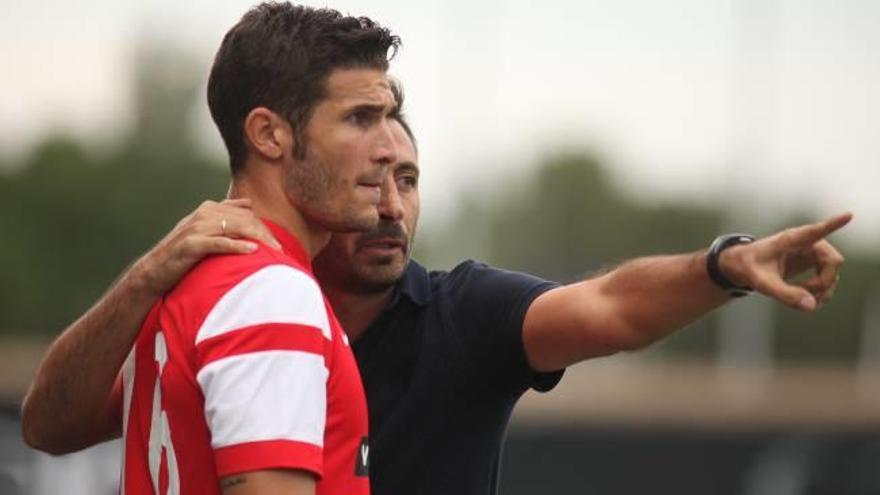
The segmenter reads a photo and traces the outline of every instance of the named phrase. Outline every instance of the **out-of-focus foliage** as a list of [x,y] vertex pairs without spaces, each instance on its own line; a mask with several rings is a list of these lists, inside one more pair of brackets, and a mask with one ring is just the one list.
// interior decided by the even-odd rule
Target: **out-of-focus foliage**
[[0,176],[0,231],[4,232],[0,250],[0,332],[38,334],[57,332],[95,301],[117,274],[143,251],[153,244],[185,214],[205,198],[223,198],[229,175],[221,164],[210,163],[197,152],[187,132],[188,112],[195,96],[196,78],[184,71],[179,71],[172,77],[158,69],[163,63],[152,55],[141,61],[137,89],[136,125],[129,137],[104,156],[95,156],[78,143],[63,136],[48,137],[32,151],[23,165],[3,169],[14,171]]
[[[223,197],[228,181],[227,168],[200,155],[189,134],[189,109],[201,92],[185,61],[174,60],[161,51],[145,51],[137,65],[135,126],[129,137],[116,145],[113,152],[99,156],[72,139],[61,136],[48,137],[27,156],[24,163],[0,163],[0,190],[0,274],[0,333],[52,334],[58,332],[93,302],[123,268],[170,229],[172,225],[204,199]],[[492,263],[562,281],[572,281],[635,256],[701,250],[725,227],[725,211],[686,203],[653,203],[620,192],[600,158],[584,151],[548,155],[529,179],[494,184],[491,193],[464,195],[459,214],[448,230],[422,236],[416,256],[438,267],[466,257],[482,257]],[[817,314],[806,316],[778,306],[774,313],[776,354],[784,358],[852,359],[858,352],[863,315],[876,280],[880,279],[880,260],[849,256],[842,284],[834,301]],[[717,320],[710,316],[667,339],[662,352],[706,355],[715,352]],[[813,219],[805,213],[778,226],[790,225]]]
[[[462,201],[461,212],[446,235],[437,240],[441,248],[430,246],[423,252],[463,255],[460,245],[470,246],[469,238],[488,245],[482,252],[489,262],[508,268],[531,272],[559,281],[573,281],[636,256],[688,252],[704,249],[726,224],[724,210],[685,203],[652,205],[623,193],[615,186],[601,160],[587,152],[551,155],[539,166],[537,175],[520,184],[502,186],[507,188],[487,201],[475,195]],[[842,283],[834,300],[815,315],[804,315],[779,305],[774,309],[775,353],[782,359],[814,359],[847,360],[857,357],[868,294],[880,276],[880,260],[849,256]],[[666,340],[662,348],[669,353],[706,355],[716,352],[718,319],[710,315]],[[779,223],[779,228],[815,220],[805,214]]]
[[503,198],[492,210],[490,247],[493,258],[502,265],[515,266],[559,280],[577,278],[587,271],[640,255],[689,251],[701,246],[717,231],[722,220],[720,212],[675,206],[647,207],[622,195],[613,187],[598,158],[582,154],[552,156],[542,165],[536,181],[526,194]]

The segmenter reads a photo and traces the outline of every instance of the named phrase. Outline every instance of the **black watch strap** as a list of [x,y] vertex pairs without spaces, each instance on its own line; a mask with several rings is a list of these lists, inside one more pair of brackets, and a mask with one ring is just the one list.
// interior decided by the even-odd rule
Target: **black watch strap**
[[730,247],[738,245],[752,243],[755,239],[753,236],[745,234],[726,234],[720,236],[715,239],[708,250],[706,263],[709,276],[713,282],[728,293],[731,297],[741,297],[750,294],[753,290],[752,288],[733,284],[721,271],[719,265],[719,259],[721,252]]

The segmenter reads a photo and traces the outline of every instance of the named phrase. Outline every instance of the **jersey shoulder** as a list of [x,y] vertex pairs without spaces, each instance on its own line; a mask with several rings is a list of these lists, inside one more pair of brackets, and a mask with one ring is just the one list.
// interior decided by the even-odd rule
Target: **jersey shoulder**
[[279,251],[261,245],[255,252],[247,254],[236,254],[208,256],[196,264],[167,296],[169,298],[189,297],[200,293],[228,290],[234,287],[244,279],[266,268],[276,266],[284,266],[305,276],[302,282],[317,285],[316,279],[307,268],[292,258]]
[[166,310],[178,316],[178,321],[190,322],[186,326],[201,334],[209,335],[213,323],[235,321],[239,324],[285,318],[277,321],[285,321],[294,317],[303,322],[320,328],[326,337],[330,335],[330,327],[327,316],[322,292],[316,280],[307,267],[281,252],[262,246],[252,254],[210,256],[193,267],[174,289],[165,296],[163,304]]

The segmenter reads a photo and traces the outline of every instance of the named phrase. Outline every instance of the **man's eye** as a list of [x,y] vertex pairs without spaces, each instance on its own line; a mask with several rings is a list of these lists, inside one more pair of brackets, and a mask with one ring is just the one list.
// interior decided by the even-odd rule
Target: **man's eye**
[[367,112],[355,112],[349,116],[349,120],[354,124],[360,126],[366,126],[370,124],[372,116]]
[[418,178],[410,175],[411,176],[402,176],[398,179],[398,183],[400,188],[413,188],[417,187],[418,183]]

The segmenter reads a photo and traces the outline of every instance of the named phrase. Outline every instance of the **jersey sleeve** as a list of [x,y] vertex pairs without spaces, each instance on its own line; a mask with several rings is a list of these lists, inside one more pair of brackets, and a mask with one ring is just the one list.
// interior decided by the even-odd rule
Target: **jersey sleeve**
[[288,265],[272,265],[263,268],[243,279],[222,296],[210,310],[197,332],[195,340],[196,378],[204,396],[205,418],[211,433],[218,477],[249,471],[274,468],[303,469],[322,477],[322,454],[327,405],[326,386],[329,374],[325,356],[331,334],[327,313],[319,286],[310,276]]
[[475,261],[469,261],[460,265],[450,274],[454,288],[451,309],[457,327],[464,329],[463,341],[472,357],[472,364],[483,374],[493,380],[521,390],[531,388],[542,392],[552,390],[560,380],[564,370],[546,373],[537,372],[531,369],[526,357],[522,335],[524,318],[530,305],[539,295],[559,285],[528,274],[495,268]]

